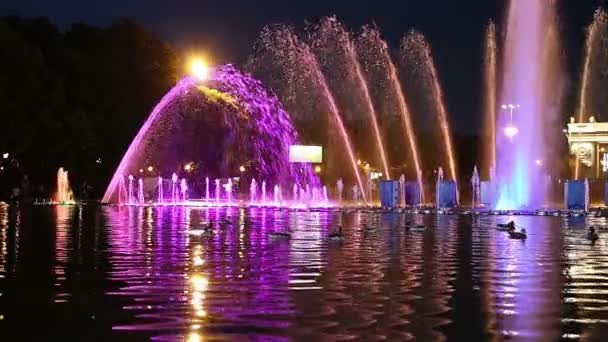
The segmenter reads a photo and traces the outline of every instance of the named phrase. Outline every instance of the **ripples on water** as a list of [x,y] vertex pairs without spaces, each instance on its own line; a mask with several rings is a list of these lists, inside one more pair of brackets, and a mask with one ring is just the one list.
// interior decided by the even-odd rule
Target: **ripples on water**
[[[608,228],[599,228],[601,239],[593,246],[585,238],[586,224],[608,225],[602,218],[515,217],[516,222],[527,229],[530,237],[525,242],[508,239],[506,234],[495,230],[496,223],[508,221],[508,217],[483,216],[407,215],[375,212],[295,211],[257,208],[241,209],[70,207],[11,208],[0,205],[0,333],[10,331],[21,336],[76,337],[86,340],[277,340],[457,340],[461,341],[517,339],[554,341],[559,339],[608,340]],[[345,238],[342,243],[327,240],[327,233],[343,224]],[[429,226],[425,232],[407,231],[401,227],[407,219]],[[269,238],[271,231],[291,231],[291,240]],[[201,229],[206,222],[213,221],[213,234],[207,234]],[[370,232],[362,227],[369,224],[376,228]]]

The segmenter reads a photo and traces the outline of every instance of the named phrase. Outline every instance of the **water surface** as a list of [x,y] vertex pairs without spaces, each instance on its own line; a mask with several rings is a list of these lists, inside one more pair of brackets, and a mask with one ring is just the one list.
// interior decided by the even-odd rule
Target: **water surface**
[[[228,209],[105,207],[0,207],[0,331],[19,337],[67,337],[85,340],[170,340],[193,341],[218,340],[286,341],[293,340],[415,340],[426,341],[451,340],[608,340],[608,228],[599,228],[601,239],[593,245],[585,239],[585,227],[590,224],[608,226],[604,219],[521,216],[513,218],[530,233],[527,241],[515,241],[493,227],[510,217],[455,215],[416,215],[368,211],[340,212],[335,210],[301,211],[256,208]],[[345,238],[342,243],[328,240],[326,235],[342,224]],[[427,225],[426,231],[406,231],[402,225],[410,220]],[[270,231],[290,231],[290,240],[270,238]],[[204,223],[214,221],[214,234],[200,234]]]

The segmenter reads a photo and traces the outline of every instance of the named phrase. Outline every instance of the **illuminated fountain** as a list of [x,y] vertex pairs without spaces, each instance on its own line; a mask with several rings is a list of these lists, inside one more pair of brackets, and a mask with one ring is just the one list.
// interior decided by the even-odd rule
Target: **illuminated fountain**
[[138,204],[143,204],[145,203],[144,194],[144,190],[143,179],[141,178],[139,178],[138,183]]
[[[298,37],[290,28],[283,26],[266,27],[262,32],[258,41],[249,67],[260,77],[269,77],[275,72],[285,75],[286,82],[275,83],[271,78],[265,80],[281,97],[288,107],[296,122],[302,119],[314,119],[315,126],[326,120],[331,121],[327,128],[335,133],[339,141],[333,141],[334,134],[323,136],[333,143],[327,145],[333,149],[334,159],[328,162],[337,163],[341,156],[346,155],[350,170],[340,167],[338,172],[342,174],[349,171],[348,175],[362,188],[363,182],[356,160],[354,149],[340,109],[317,57],[308,45],[301,41]],[[328,113],[329,117],[319,117],[319,113]],[[295,98],[304,100],[302,102],[290,100]],[[280,70],[268,70],[269,67],[275,67]]]
[[209,194],[210,194],[209,189],[209,177],[205,177],[205,199],[208,204],[210,199]]
[[117,199],[119,204],[123,204],[128,202],[127,190],[126,187],[124,177],[123,175],[120,175],[119,178],[118,192]]
[[[370,194],[370,183],[363,177],[354,155],[360,155],[371,162],[383,175],[384,179],[391,179],[391,161],[398,163],[411,178],[416,180],[421,196],[425,197],[422,171],[423,167],[410,110],[397,66],[393,62],[387,45],[376,27],[367,26],[357,35],[348,32],[335,17],[322,18],[319,23],[307,28],[307,34],[301,40],[292,28],[279,25],[270,26],[263,30],[247,68],[275,90],[292,115],[298,127],[315,126],[314,132],[306,132],[316,143],[321,142],[332,157],[324,167],[325,173],[334,179],[343,178],[346,186],[358,185],[359,196],[364,204],[373,203]],[[439,161],[450,169],[450,178],[457,179],[455,159],[442,91],[430,53],[430,47],[421,38],[414,41],[418,44],[407,44],[411,37],[422,38],[421,34],[405,36],[403,51],[413,51],[422,58],[415,63],[422,63],[425,69],[424,74],[434,99],[434,111],[442,136],[442,150],[445,157]],[[351,164],[353,171],[349,173],[343,166],[345,161]],[[340,137],[341,143],[336,142],[334,137]],[[328,119],[331,124],[323,126]],[[392,154],[387,148],[390,144]]]
[[57,172],[57,187],[55,195],[53,199],[55,203],[60,204],[75,204],[73,193],[71,189],[68,177],[68,171],[66,171],[62,168],[59,168]]
[[226,192],[227,204],[230,205],[232,204],[232,179],[228,179],[227,183],[225,186]]
[[[241,202],[233,200],[234,170],[244,171],[236,166],[248,161],[250,172],[262,178],[262,203],[267,204],[266,191],[267,182],[279,190],[282,185],[295,184],[320,189],[320,183],[310,165],[303,164],[296,166],[288,162],[288,148],[297,142],[297,136],[289,117],[276,97],[266,91],[259,81],[241,73],[231,66],[227,65],[205,73],[205,79],[190,76],[183,79],[165,95],[152,112],[129,147],[107,189],[102,201],[133,205],[141,205],[147,203],[158,205],[210,205],[209,176],[215,176],[215,205],[236,205]],[[169,186],[170,199],[166,198],[161,175],[154,183],[158,184],[156,192],[149,198],[152,189],[143,189],[149,182],[140,177],[136,182],[132,175],[144,165],[156,165],[145,169],[156,169],[161,174],[171,174]],[[205,180],[204,192],[194,188],[190,189],[187,184],[201,179]],[[129,175],[126,200],[122,195],[124,175]],[[200,131],[205,131],[209,139],[201,138]],[[174,172],[175,168],[183,169],[183,172]],[[255,202],[255,189],[251,197]],[[199,65],[198,76],[202,73]]]
[[221,180],[217,179],[215,181],[215,200],[216,204],[219,204],[220,202],[220,195],[221,197],[220,190],[220,181]]
[[[129,175],[128,180],[129,181],[128,186],[128,191],[127,204],[134,204],[133,195],[133,183],[134,177],[131,175]],[[122,175],[121,176],[122,178]]]
[[275,185],[274,188],[274,204],[278,206],[282,205],[281,204],[280,193],[280,189],[279,185]]
[[[383,137],[379,127],[378,118],[370,92],[351,33],[347,31],[343,25],[334,17],[330,17],[322,19],[314,33],[314,40],[311,44],[314,50],[320,50],[325,51],[333,57],[340,55],[344,56],[340,60],[340,64],[345,66],[345,70],[348,75],[343,81],[347,81],[352,78],[352,91],[359,91],[360,93],[354,96],[361,98],[362,106],[367,115],[373,129],[371,132],[374,138],[381,165],[387,179],[390,179],[389,163],[387,155],[385,151]],[[332,63],[330,66],[335,69],[337,66]],[[321,58],[326,61],[329,58]]]
[[[583,65],[578,103],[575,114],[576,122],[581,123],[590,122],[594,115],[601,113],[608,105],[605,94],[603,90],[608,86],[608,82],[605,76],[605,71],[608,66],[608,52],[605,47],[605,43],[608,37],[608,15],[605,10],[600,8],[595,12],[592,23],[588,26],[584,54],[584,61]],[[575,160],[574,175],[574,179],[579,179],[586,174],[584,171],[585,157],[581,158],[577,155]],[[574,148],[575,152],[579,148]]]
[[489,176],[496,165],[496,118],[497,104],[496,100],[497,94],[496,84],[497,64],[496,27],[491,21],[487,28],[486,33],[484,64],[484,85],[485,89],[484,100],[484,108],[485,114],[484,131],[488,135],[484,137],[484,167]]
[[163,204],[164,203],[163,190],[163,180],[161,176],[160,177],[159,175],[157,184],[158,186],[158,202],[159,204]]
[[587,122],[591,113],[596,113],[608,103],[597,101],[601,99],[605,101],[603,94],[597,97],[593,90],[606,86],[603,70],[605,70],[607,53],[604,45],[608,32],[608,14],[602,9],[598,9],[595,13],[592,23],[588,26],[584,55],[584,59],[578,106],[576,113],[578,122]]
[[173,173],[171,179],[171,198],[172,202],[177,202],[178,200],[178,191],[177,184],[178,178],[177,174]]
[[359,203],[359,187],[355,185],[352,188],[352,192],[353,200],[352,200],[355,205],[358,205]]
[[544,185],[546,178],[541,167],[536,166],[536,160],[554,160],[552,153],[555,149],[551,139],[556,139],[559,128],[559,106],[562,93],[563,76],[559,59],[559,50],[555,12],[555,3],[537,0],[512,0],[509,7],[506,39],[504,49],[501,101],[506,104],[497,119],[497,132],[505,132],[496,136],[496,172],[498,187],[498,196],[497,209],[512,209],[539,208],[548,203],[547,190]]
[[[302,137],[305,142],[323,146],[329,156],[316,171],[332,184],[336,181],[336,202],[372,204],[373,173],[389,179],[400,173],[399,184],[402,206],[410,194],[416,194],[415,206],[430,195],[434,184],[423,184],[423,164],[430,170],[445,170],[441,182],[452,182],[458,204],[456,153],[449,122],[448,110],[430,45],[421,33],[412,30],[403,37],[399,51],[399,63],[393,63],[388,47],[377,28],[368,25],[357,34],[351,33],[333,16],[307,28],[307,35],[298,36],[290,27],[276,25],[264,28],[246,68],[264,81],[265,85],[229,65],[211,69],[199,61],[193,66],[195,77],[186,77],[167,93],[154,109],[129,147],[104,196],[104,202],[138,205],[146,203],[169,205],[188,205],[323,206],[329,203],[327,188],[321,184],[310,164],[290,164],[287,155],[288,149]],[[547,204],[546,177],[540,165],[555,159],[548,146],[554,147],[563,89],[563,79],[554,2],[548,4],[540,0],[512,0],[509,6],[504,46],[498,47],[496,28],[493,23],[488,24],[484,62],[484,110],[486,114],[483,156],[479,178],[489,175],[498,195],[496,209],[537,208]],[[589,30],[578,114],[589,111],[589,91],[597,52],[595,47],[608,26],[605,13],[598,11]],[[150,197],[151,189],[144,191],[141,178],[136,186],[131,175],[126,186],[124,177],[153,166],[163,176],[172,175],[165,189],[160,177],[157,192]],[[434,138],[417,141],[415,124],[412,112],[431,113],[416,116],[416,121],[431,120]],[[430,140],[437,153],[420,154],[419,145]],[[359,162],[359,157],[373,164]],[[276,91],[277,97],[265,89]]]
[[449,175],[454,182],[458,180],[456,167],[455,154],[451,137],[451,133],[446,105],[437,70],[432,55],[430,46],[423,35],[417,31],[412,31],[403,38],[401,46],[402,59],[407,64],[416,66],[413,71],[422,82],[422,84],[426,84],[432,96],[432,107],[436,114],[437,125],[438,124],[444,152],[444,160],[448,167]]
[[251,183],[250,184],[250,202],[251,204],[255,204],[256,200],[257,188],[257,183],[255,179],[252,179]]
[[410,109],[405,99],[404,91],[398,76],[397,69],[389,53],[388,45],[381,35],[377,28],[366,26],[363,30],[359,38],[359,44],[366,53],[361,54],[363,59],[367,58],[368,60],[366,64],[370,70],[374,67],[379,68],[378,72],[380,79],[387,79],[386,99],[393,99],[396,103],[396,110],[399,114],[403,135],[403,143],[404,149],[410,152],[408,160],[413,162],[416,180],[421,192],[424,202],[424,195],[422,177],[422,167],[411,117]]

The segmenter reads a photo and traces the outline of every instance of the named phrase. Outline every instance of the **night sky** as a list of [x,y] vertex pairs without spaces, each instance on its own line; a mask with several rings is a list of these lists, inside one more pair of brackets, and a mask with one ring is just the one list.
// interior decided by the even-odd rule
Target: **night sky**
[[[507,0],[426,0],[376,1],[286,0],[224,0],[214,1],[176,0],[172,1],[162,0],[133,1],[121,0],[87,1],[79,0],[3,0],[0,4],[0,15],[14,15],[26,17],[45,16],[65,30],[73,22],[79,21],[94,25],[107,26],[117,17],[132,17],[180,51],[187,52],[197,50],[209,52],[215,63],[242,62],[249,54],[259,32],[264,25],[275,23],[288,23],[301,28],[306,20],[313,21],[323,16],[335,14],[352,29],[357,30],[361,25],[375,22],[393,48],[397,48],[401,37],[410,29],[415,28],[423,32],[431,43],[454,125],[459,133],[475,133],[481,125],[479,112],[481,107],[481,66],[484,30],[489,19],[494,19],[500,24],[504,16]],[[607,5],[607,0],[559,0],[559,14],[570,78],[568,86],[568,101],[575,97],[585,28],[591,19],[595,8]]]

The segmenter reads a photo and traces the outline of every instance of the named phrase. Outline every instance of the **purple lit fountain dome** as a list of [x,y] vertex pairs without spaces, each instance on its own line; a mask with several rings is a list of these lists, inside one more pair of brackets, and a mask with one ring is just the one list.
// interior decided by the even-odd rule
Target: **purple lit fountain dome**
[[[223,187],[227,178],[242,177],[248,184],[251,179],[267,182],[269,186],[279,186],[287,190],[295,186],[302,188],[319,186],[319,181],[309,165],[290,164],[288,158],[289,146],[297,143],[297,133],[288,114],[276,96],[265,89],[261,82],[239,71],[233,65],[225,65],[215,69],[205,81],[192,77],[185,77],[161,99],[142,126],[123,157],[103,197],[103,203],[134,203],[153,202],[173,197],[182,190],[182,182],[171,181],[176,177],[187,180],[189,197],[207,198],[216,196],[215,180],[220,180]],[[173,182],[167,186],[148,186],[148,184],[162,184]],[[152,182],[132,181],[141,178]],[[146,188],[145,196],[140,194],[144,190],[134,187]]]

